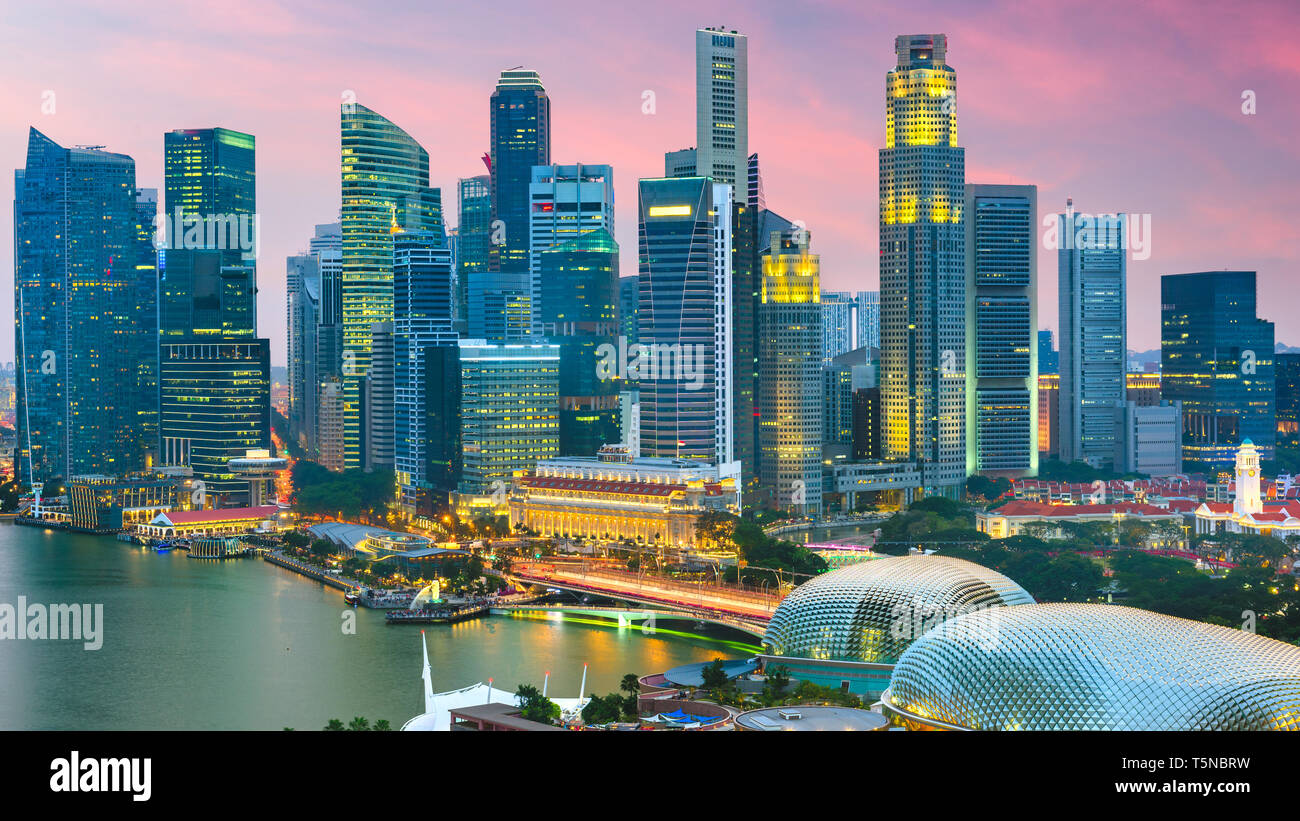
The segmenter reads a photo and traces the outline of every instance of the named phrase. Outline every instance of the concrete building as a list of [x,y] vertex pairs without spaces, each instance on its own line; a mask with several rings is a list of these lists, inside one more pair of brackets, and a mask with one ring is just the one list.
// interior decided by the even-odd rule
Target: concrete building
[[1153,477],[1168,476],[1182,473],[1182,403],[1165,401],[1157,405],[1141,405],[1130,399],[1117,407],[1116,423],[1119,428],[1116,433],[1115,471],[1123,473],[1142,473]]
[[749,170],[748,129],[748,82],[747,37],[735,31],[719,27],[696,30],[696,176],[712,178],[715,182],[736,187],[743,193],[747,192]]

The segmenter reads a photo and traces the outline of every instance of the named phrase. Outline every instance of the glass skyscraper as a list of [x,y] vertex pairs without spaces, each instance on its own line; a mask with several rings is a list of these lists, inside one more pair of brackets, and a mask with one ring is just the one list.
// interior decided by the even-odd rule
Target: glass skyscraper
[[885,422],[882,447],[886,458],[918,462],[926,493],[959,494],[966,478],[965,413],[965,288],[964,151],[958,144],[955,104],[956,73],[946,62],[946,35],[903,35],[895,38],[896,66],[886,76],[886,146],[879,151],[881,354],[881,388]]
[[488,174],[459,179],[458,184],[458,246],[456,254],[457,275],[456,284],[456,318],[463,328],[468,319],[468,288],[470,280],[481,275],[488,270],[491,227],[491,179]]
[[1250,439],[1265,460],[1273,456],[1276,437],[1274,351],[1274,323],[1257,317],[1256,273],[1252,271],[1216,271],[1161,276],[1161,397],[1183,403],[1183,461],[1204,469],[1233,463],[1239,445]]
[[1117,405],[1126,399],[1126,256],[1125,221],[1122,214],[1098,215],[1075,214],[1070,201],[1066,213],[1059,215],[1058,284],[1059,291],[1060,361],[1057,437],[1061,461],[1082,461],[1099,468],[1114,465]]
[[731,239],[732,188],[701,177],[642,179],[639,184],[639,266],[638,335],[641,346],[651,346],[645,366],[639,369],[642,456],[698,459],[725,466],[733,461],[733,403]]
[[346,467],[361,467],[365,461],[364,423],[361,404],[363,384],[369,370],[372,346],[372,328],[376,323],[391,322],[393,314],[393,229],[443,232],[440,189],[430,187],[428,154],[410,135],[389,120],[360,104],[344,103],[341,109],[342,261],[343,351],[345,458]]
[[735,31],[721,28],[707,28],[696,31],[696,93],[697,115],[696,140],[696,175],[711,178],[716,182],[736,186],[741,193],[735,199],[748,202],[749,169],[748,132],[748,84],[747,37]]
[[1037,327],[1037,214],[1035,186],[967,184],[965,198],[967,269],[966,292],[966,424],[968,472],[1015,478],[1036,475],[1038,466],[1037,427],[1037,348],[1034,334]]
[[541,322],[547,341],[559,346],[559,456],[595,456],[602,445],[617,443],[620,439],[618,392],[627,385],[616,373],[602,379],[599,358],[602,345],[618,350],[616,315],[619,247],[608,230],[599,227],[533,255],[539,271]]
[[820,300],[822,336],[822,365],[827,368],[835,357],[852,350],[852,326],[854,302],[853,296],[847,292],[822,292]]
[[540,255],[549,248],[567,243],[582,234],[601,229],[611,236],[615,233],[613,173],[609,165],[564,165],[536,166],[531,171],[529,192],[530,270],[530,304],[533,321],[533,335],[549,335],[553,332],[545,326],[543,315],[554,315],[541,305],[543,291]]
[[34,128],[29,131],[26,166],[16,172],[14,201],[17,428],[15,475],[23,481],[47,483],[89,473],[119,475],[145,466],[144,436],[157,407],[156,397],[145,392],[156,357],[153,317],[142,315],[149,308],[146,282],[153,277],[151,249],[141,241],[141,208],[133,158],[93,148],[63,148]]

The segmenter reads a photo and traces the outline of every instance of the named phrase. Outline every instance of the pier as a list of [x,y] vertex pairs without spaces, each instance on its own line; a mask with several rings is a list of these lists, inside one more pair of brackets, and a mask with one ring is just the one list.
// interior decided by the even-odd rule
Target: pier
[[359,583],[347,578],[333,575],[313,566],[290,559],[274,551],[267,551],[262,554],[265,561],[295,572],[321,582],[326,585],[345,592],[354,592],[362,587]]

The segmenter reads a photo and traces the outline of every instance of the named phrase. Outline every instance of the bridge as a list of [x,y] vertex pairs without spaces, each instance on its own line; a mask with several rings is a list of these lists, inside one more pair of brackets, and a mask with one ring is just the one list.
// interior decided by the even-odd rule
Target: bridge
[[591,616],[617,620],[618,627],[626,627],[640,622],[644,632],[653,631],[656,620],[691,620],[723,626],[743,632],[761,639],[766,630],[766,621],[755,618],[741,618],[689,608],[678,609],[656,608],[640,609],[624,607],[611,607],[580,605],[508,605],[490,608],[491,614],[519,614],[523,615],[554,614]]
[[594,595],[670,611],[690,613],[702,619],[728,619],[749,625],[766,625],[782,597],[779,593],[746,591],[727,586],[685,582],[621,572],[606,567],[566,566],[558,562],[552,563],[519,563],[505,576],[517,584],[542,586],[583,594]]

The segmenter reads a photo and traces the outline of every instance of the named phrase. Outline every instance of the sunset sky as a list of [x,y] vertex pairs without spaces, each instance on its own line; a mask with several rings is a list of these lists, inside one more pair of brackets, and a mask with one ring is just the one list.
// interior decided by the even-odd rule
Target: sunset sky
[[[1300,44],[1300,3],[1091,2],[1086,4],[1005,2],[653,2],[291,2],[232,0],[214,4],[174,2],[29,3],[7,9],[0,59],[0,165],[22,167],[30,125],[64,145],[97,144],[136,158],[138,186],[162,188],[162,134],[171,129],[223,126],[255,134],[262,245],[259,263],[259,332],[272,338],[274,364],[284,363],[285,256],[303,250],[315,224],[337,220],[339,204],[339,104],[346,92],[405,128],[430,154],[431,184],[441,187],[448,224],[454,225],[456,178],[485,173],[480,157],[488,150],[488,100],[500,70],[520,65],[539,71],[552,101],[552,162],[609,163],[614,170],[622,275],[636,274],[636,179],[663,175],[663,152],[694,145],[694,29],[722,25],[749,35],[750,150],[759,152],[769,208],[809,227],[827,291],[877,289],[877,152],[884,140],[884,76],[893,65],[893,37],[905,33],[945,33],[958,81],[959,144],[966,149],[967,182],[1037,184],[1040,216],[1063,209],[1067,195],[1083,211],[1151,214],[1152,257],[1128,265],[1129,348],[1159,347],[1159,275],[1226,268],[1259,271],[1260,314],[1277,323],[1277,341],[1300,346]],[[1056,253],[1039,248],[1039,327],[1057,327]],[[12,189],[0,199],[0,241],[6,249],[0,308],[12,314]],[[0,359],[13,359],[13,335],[0,335]],[[1257,114],[1242,113],[1244,90],[1255,92]],[[656,113],[641,113],[645,90],[655,92]],[[55,113],[41,113],[44,92],[54,91]]]

